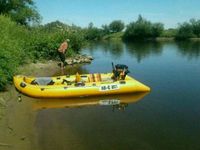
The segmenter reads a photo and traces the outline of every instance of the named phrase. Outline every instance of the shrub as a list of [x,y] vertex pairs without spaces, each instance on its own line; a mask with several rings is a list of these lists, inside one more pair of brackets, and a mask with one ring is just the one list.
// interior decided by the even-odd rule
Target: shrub
[[90,41],[91,40],[100,40],[103,36],[103,30],[99,29],[95,27],[90,28],[86,29],[85,30],[85,39]]
[[185,22],[181,24],[179,24],[178,30],[176,35],[176,39],[181,40],[185,40],[191,38],[200,37],[200,20],[190,19],[190,21],[189,22]]
[[117,32],[121,32],[124,28],[125,27],[124,23],[120,20],[114,20],[116,21],[112,21],[109,25],[109,27],[110,31],[116,33]]
[[123,37],[126,40],[143,40],[147,38],[154,38],[160,36],[164,29],[164,28],[163,24],[159,23],[155,23],[153,24],[149,21],[148,21],[145,19],[141,17],[143,16],[139,15],[138,20],[135,22],[131,22],[129,25],[128,24]]
[[176,35],[176,39],[181,40],[183,40],[194,37],[196,36],[194,35],[192,25],[190,23],[184,22],[183,24],[179,24],[179,27]]
[[200,37],[200,20],[190,19],[190,23],[194,34],[195,35],[198,37]]
[[45,26],[44,28],[36,28],[31,31],[32,35],[30,38],[30,41],[28,46],[30,53],[31,51],[31,56],[35,59],[39,58],[44,59],[55,59],[58,57],[57,52],[57,50],[61,43],[66,39],[70,39],[70,42],[68,42],[69,46],[68,50],[67,55],[71,55],[75,53],[78,53],[82,47],[84,43],[84,41],[83,36],[81,32],[77,31],[60,30],[60,29],[46,32]]
[[16,70],[18,66],[26,61],[26,53],[24,50],[24,44],[26,41],[28,33],[26,29],[23,27],[18,25],[14,22],[11,21],[11,19],[4,16],[0,15],[0,61],[0,90],[3,90],[7,82],[10,82],[12,79],[12,77]]
[[164,30],[160,36],[165,37],[175,37],[177,33],[177,29],[170,28],[165,30]]
[[4,88],[7,83],[12,81],[12,77],[16,72],[19,65],[23,64],[29,60],[33,61],[37,59],[55,59],[58,57],[57,50],[60,45],[64,40],[68,38],[70,39],[69,46],[67,53],[68,56],[74,55],[74,54],[79,52],[84,43],[84,38],[82,30],[74,26],[70,28],[69,27],[65,28],[65,25],[61,27],[57,28],[53,26],[54,30],[51,30],[51,25],[47,30],[45,26],[31,27],[28,29],[27,27],[19,25],[12,21],[10,18],[0,15],[0,73],[0,91],[4,89]]

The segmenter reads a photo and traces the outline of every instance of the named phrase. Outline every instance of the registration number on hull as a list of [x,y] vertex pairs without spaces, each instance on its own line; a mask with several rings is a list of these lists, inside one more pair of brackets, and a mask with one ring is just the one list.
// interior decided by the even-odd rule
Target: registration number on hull
[[110,84],[108,85],[104,85],[100,86],[99,90],[102,91],[116,90],[120,88],[119,87],[117,84]]
[[100,100],[99,103],[101,105],[116,105],[120,104],[120,100],[116,99],[113,99],[109,100]]

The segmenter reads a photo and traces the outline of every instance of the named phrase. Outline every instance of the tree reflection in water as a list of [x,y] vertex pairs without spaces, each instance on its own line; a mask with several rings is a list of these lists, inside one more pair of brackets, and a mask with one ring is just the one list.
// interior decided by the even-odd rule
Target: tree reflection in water
[[187,57],[189,60],[194,59],[198,59],[200,56],[200,42],[198,41],[182,41],[180,42],[176,42],[176,43],[178,47],[178,49],[177,49],[179,53],[183,56]]
[[94,42],[90,43],[87,47],[91,54],[93,54],[94,51],[98,51],[99,50],[104,52],[102,53],[108,54],[108,53],[112,55],[112,57],[113,55],[115,59],[120,58],[124,51],[124,47],[125,47],[123,42],[120,40],[110,40],[112,41],[108,41]]
[[136,57],[138,62],[139,62],[143,61],[141,60],[151,55],[161,55],[161,54],[163,50],[163,44],[159,42],[151,41],[136,41],[138,42],[133,42],[129,43],[131,42],[126,43],[126,47],[127,51],[131,56]]

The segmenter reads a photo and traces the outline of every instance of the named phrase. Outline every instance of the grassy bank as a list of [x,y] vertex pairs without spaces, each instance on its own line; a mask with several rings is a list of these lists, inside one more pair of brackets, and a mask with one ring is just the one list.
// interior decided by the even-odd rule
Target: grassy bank
[[[163,34],[159,37],[153,38],[146,38],[142,40],[147,41],[155,41],[159,42],[170,41],[179,41],[181,40],[177,40],[174,34],[173,32],[173,34],[169,33],[166,33],[169,31],[165,31],[165,34]],[[114,33],[107,35],[102,38],[104,40],[123,40],[123,34],[125,33],[121,32],[117,32],[119,33]],[[189,38],[187,39],[184,40],[191,41],[200,41],[200,38]]]
[[70,39],[69,46],[67,53],[68,56],[71,56],[77,54],[84,44],[84,40],[82,32],[74,27],[64,26],[66,25],[59,26],[55,25],[55,26],[48,26],[29,27],[20,25],[15,22],[13,22],[10,18],[0,15],[0,73],[0,91],[3,91],[8,83],[11,83],[13,75],[17,73],[19,66],[27,63],[36,62],[42,59],[47,60],[51,59],[54,60],[58,59],[57,50],[61,42],[68,38]]
[[116,32],[118,33],[114,33],[106,35],[101,39],[105,40],[121,40],[124,33],[122,32]]

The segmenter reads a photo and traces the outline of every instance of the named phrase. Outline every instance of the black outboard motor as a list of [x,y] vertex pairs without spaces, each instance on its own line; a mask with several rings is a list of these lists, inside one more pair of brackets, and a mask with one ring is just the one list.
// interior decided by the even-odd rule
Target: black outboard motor
[[113,77],[111,77],[115,80],[124,80],[127,74],[131,72],[128,70],[128,66],[123,64],[118,64],[114,66],[113,62],[112,64],[113,68]]

